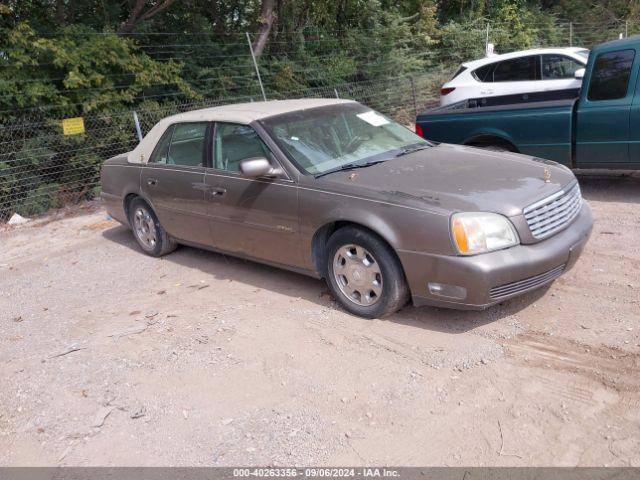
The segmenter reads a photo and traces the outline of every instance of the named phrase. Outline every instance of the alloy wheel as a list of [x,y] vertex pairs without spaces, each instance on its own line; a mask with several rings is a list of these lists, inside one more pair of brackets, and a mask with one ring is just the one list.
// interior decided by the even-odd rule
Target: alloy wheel
[[154,220],[147,209],[143,207],[138,207],[135,212],[133,217],[134,229],[136,236],[144,248],[151,250],[155,248],[157,241],[157,234]]
[[380,266],[371,253],[361,246],[353,244],[341,246],[334,255],[333,264],[333,273],[335,281],[343,295],[352,302],[360,306],[370,306],[379,301],[382,294],[383,284],[383,278]]

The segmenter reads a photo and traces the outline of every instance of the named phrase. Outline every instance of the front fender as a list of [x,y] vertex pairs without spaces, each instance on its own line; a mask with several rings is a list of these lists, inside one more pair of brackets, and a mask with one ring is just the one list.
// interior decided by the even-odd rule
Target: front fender
[[303,255],[310,269],[317,269],[316,259],[324,239],[317,237],[331,231],[335,225],[347,223],[361,226],[374,232],[387,242],[396,251],[428,251],[446,254],[453,254],[449,233],[449,216],[417,208],[362,198],[335,194],[330,192],[313,190],[300,197],[300,221]]
[[350,223],[360,225],[374,232],[385,240],[391,246],[395,249],[401,242],[400,234],[397,229],[380,215],[380,213],[372,210],[364,210],[357,208],[337,207],[325,213],[327,214],[322,217],[318,228],[324,225],[340,222]]

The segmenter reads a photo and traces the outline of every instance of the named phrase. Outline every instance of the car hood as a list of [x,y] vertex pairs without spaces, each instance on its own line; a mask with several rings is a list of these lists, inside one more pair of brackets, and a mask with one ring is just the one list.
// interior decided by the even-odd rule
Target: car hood
[[575,177],[570,170],[552,161],[506,152],[497,152],[476,148],[445,144],[435,146],[368,167],[333,173],[322,177],[318,180],[332,189],[410,206],[442,210],[446,212],[467,211],[488,211],[510,216],[521,214],[523,208],[556,192],[574,181]]

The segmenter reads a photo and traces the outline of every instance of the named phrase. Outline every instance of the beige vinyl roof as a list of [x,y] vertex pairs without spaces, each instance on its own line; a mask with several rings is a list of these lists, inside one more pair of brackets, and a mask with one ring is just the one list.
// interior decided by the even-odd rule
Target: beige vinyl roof
[[171,123],[189,121],[226,121],[238,123],[247,123],[271,116],[312,108],[335,104],[352,102],[351,100],[335,99],[321,99],[306,99],[278,100],[262,102],[255,102],[225,105],[186,112],[168,117],[164,121]]
[[186,112],[167,117],[161,120],[151,129],[134,150],[128,153],[128,161],[134,163],[142,163],[147,162],[155,146],[168,126],[175,123],[184,122],[213,121],[222,121],[245,124],[261,119],[276,115],[329,105],[354,102],[352,100],[334,99],[322,99],[308,98],[306,99],[278,100],[262,102],[255,102],[225,105]]

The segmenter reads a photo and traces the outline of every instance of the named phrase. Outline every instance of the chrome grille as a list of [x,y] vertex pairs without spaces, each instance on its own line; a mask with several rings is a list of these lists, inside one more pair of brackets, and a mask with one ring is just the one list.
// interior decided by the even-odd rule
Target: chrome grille
[[582,203],[582,198],[580,189],[577,182],[567,190],[563,190],[532,205],[524,209],[523,213],[532,234],[535,239],[542,239],[548,237],[561,230],[571,222],[579,213]]
[[491,299],[498,299],[504,297],[540,286],[553,280],[562,274],[566,265],[564,264],[535,276],[534,276],[518,281],[496,287],[490,289],[490,295]]

